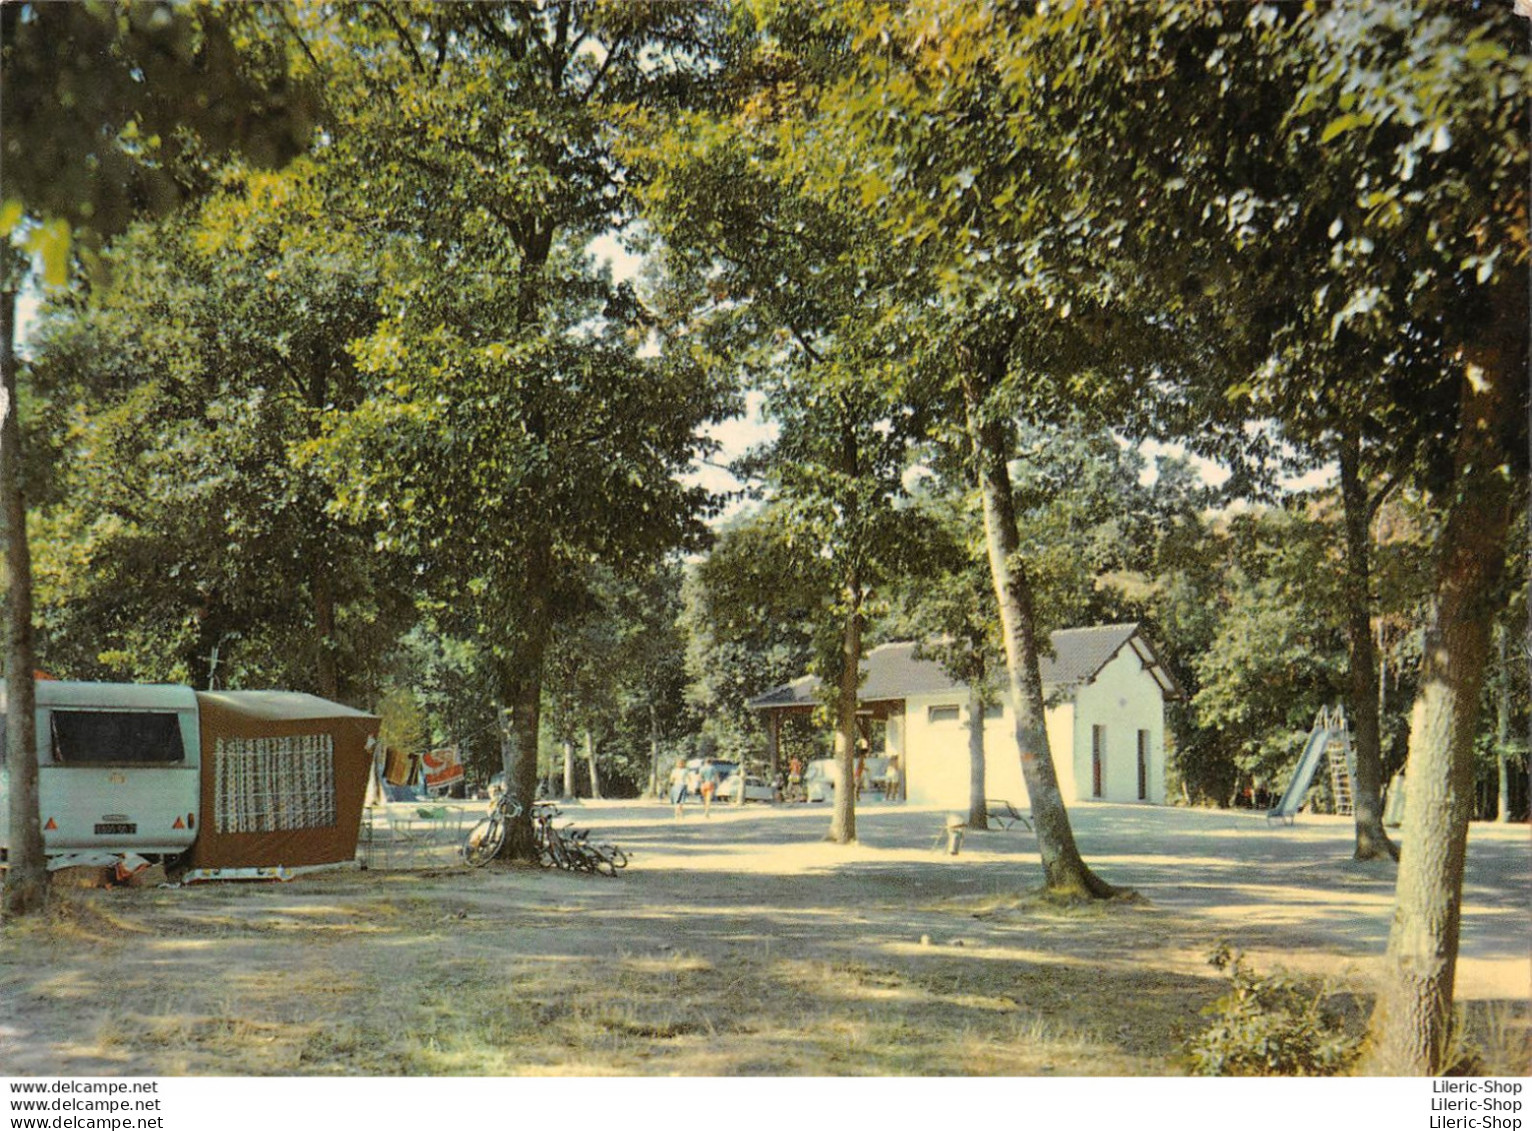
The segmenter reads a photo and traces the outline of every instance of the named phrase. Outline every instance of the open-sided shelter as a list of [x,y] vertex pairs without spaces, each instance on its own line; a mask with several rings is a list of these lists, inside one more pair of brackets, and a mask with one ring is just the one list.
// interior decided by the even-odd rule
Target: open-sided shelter
[[[1041,659],[1049,743],[1065,799],[1165,803],[1166,733],[1163,704],[1184,694],[1136,623],[1059,630],[1051,635],[1052,655]],[[908,801],[967,809],[969,793],[968,687],[950,677],[938,662],[920,657],[915,643],[901,642],[874,647],[863,662],[864,679],[859,692],[858,714],[884,723],[885,754],[900,756]],[[1014,714],[1007,693],[996,690],[984,715],[986,797],[1028,804],[1014,734]],[[817,704],[818,678],[805,676],[753,699],[749,706],[765,714],[769,736],[777,736],[783,718],[810,713]]]

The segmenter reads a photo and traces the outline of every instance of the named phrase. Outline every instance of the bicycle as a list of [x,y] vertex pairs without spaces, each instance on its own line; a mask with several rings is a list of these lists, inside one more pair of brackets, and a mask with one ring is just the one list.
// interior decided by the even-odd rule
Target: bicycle
[[563,813],[553,802],[537,802],[533,814],[533,839],[538,851],[538,861],[543,866],[575,871],[598,872],[612,876],[628,862],[627,854],[615,845],[602,844],[594,845],[589,842],[589,831],[567,826],[561,830],[552,822]]
[[523,809],[507,792],[498,799],[487,817],[480,821],[470,830],[463,847],[464,860],[470,867],[481,867],[500,854],[506,842],[509,824],[522,814]]
[[618,870],[626,866],[628,861],[627,854],[616,845],[589,843],[589,830],[565,829],[563,833],[566,847],[572,847],[582,869],[614,876]]

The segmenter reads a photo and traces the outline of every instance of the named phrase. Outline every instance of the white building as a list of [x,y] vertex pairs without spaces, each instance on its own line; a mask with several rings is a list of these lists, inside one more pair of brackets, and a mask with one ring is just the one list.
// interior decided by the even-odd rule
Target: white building
[[[1056,631],[1051,637],[1053,655],[1040,658],[1049,742],[1064,799],[1164,804],[1166,797],[1166,737],[1163,704],[1183,692],[1135,623]],[[968,687],[950,678],[936,661],[917,658],[915,643],[901,642],[873,648],[864,661],[858,713],[870,728],[875,720],[884,723],[884,754],[900,756],[908,801],[966,810],[969,798]],[[1015,737],[1013,712],[1007,691],[987,710],[984,723],[986,798],[1007,800],[1022,808],[1028,804]],[[784,716],[809,713],[817,704],[818,678],[806,676],[754,699],[750,705],[766,714],[775,763],[776,734]]]

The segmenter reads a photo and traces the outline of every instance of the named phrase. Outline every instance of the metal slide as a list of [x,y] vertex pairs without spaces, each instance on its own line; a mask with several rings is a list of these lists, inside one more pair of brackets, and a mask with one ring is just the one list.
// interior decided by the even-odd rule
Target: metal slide
[[1340,739],[1347,738],[1344,714],[1338,708],[1334,713],[1322,708],[1317,715],[1296,770],[1277,806],[1268,811],[1267,820],[1281,820],[1291,823],[1303,803],[1318,768],[1325,755],[1332,738]]

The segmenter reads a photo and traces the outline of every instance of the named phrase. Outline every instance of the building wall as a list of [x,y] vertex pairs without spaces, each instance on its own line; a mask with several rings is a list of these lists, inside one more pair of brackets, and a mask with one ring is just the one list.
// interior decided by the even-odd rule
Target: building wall
[[[1130,647],[1125,647],[1099,674],[1093,682],[1077,690],[1075,700],[1078,724],[1073,735],[1074,792],[1065,792],[1066,799],[1130,802],[1140,801],[1138,783],[1138,731],[1148,732],[1146,802],[1163,805],[1165,798],[1165,743],[1163,698],[1158,686]],[[1102,794],[1095,797],[1092,757],[1093,728],[1103,727]]]
[[[1102,801],[1138,802],[1138,731],[1147,733],[1146,803],[1165,803],[1165,736],[1163,696],[1131,648],[1125,648],[1088,684],[1046,710],[1046,728],[1062,795],[1067,802],[1095,800],[1092,755],[1093,727],[1103,727]],[[909,801],[967,811],[969,790],[969,766],[966,692],[956,691],[908,697],[900,737]],[[1014,714],[1008,702],[985,723],[986,797],[1009,800],[1020,808],[1029,804],[1014,736]]]
[[[966,811],[969,797],[969,759],[966,692],[958,691],[910,697],[906,702],[905,723],[902,734],[908,783],[908,799],[913,803],[945,806]],[[1021,769],[1014,728],[1014,714],[1008,702],[985,720],[986,797],[1007,800],[1020,808],[1030,804]],[[1070,756],[1074,746],[1074,704],[1067,701],[1048,708],[1045,721],[1063,796],[1074,797],[1075,775]],[[934,718],[932,708],[944,709]]]
[[[963,809],[967,807],[969,766],[966,721],[966,694],[959,689],[952,692],[908,697],[905,702],[903,741],[907,800],[914,804],[942,805]],[[933,711],[954,714],[950,719],[932,717]]]

